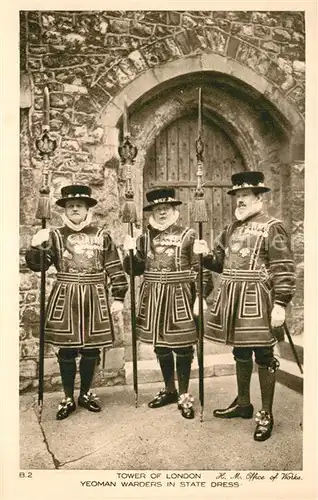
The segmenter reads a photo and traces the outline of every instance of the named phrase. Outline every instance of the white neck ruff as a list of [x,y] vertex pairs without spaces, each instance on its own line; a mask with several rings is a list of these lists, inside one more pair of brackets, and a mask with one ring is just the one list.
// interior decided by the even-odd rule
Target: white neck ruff
[[82,229],[90,224],[91,224],[92,218],[92,212],[90,211],[88,211],[87,215],[84,221],[83,221],[79,224],[75,224],[64,214],[61,215],[61,217],[65,225],[71,229],[77,232],[82,230]]
[[177,211],[175,211],[169,219],[164,224],[160,224],[155,221],[152,214],[151,216],[150,214],[149,220],[149,224],[155,229],[160,230],[158,231],[163,231],[172,225],[178,220],[179,216],[179,212]]

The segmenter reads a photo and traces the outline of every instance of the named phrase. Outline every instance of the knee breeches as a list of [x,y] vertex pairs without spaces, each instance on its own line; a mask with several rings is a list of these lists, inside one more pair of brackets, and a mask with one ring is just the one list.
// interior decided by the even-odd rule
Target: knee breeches
[[274,356],[274,348],[266,346],[264,347],[234,347],[233,350],[234,359],[237,361],[245,362],[249,361],[252,357],[254,351],[256,365],[266,367],[275,371],[278,368],[279,364],[278,360]]

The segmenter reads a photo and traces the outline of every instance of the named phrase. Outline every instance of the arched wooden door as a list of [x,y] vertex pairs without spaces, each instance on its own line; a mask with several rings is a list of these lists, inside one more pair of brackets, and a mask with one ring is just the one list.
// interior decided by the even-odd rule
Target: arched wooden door
[[[197,115],[188,115],[175,121],[162,131],[149,148],[147,153],[144,174],[144,203],[146,203],[145,192],[156,187],[168,186],[175,187],[177,197],[184,203],[180,207],[180,223],[197,229],[192,217],[192,211],[196,181],[196,175],[197,165],[195,147],[195,141],[197,137]],[[205,195],[208,211],[209,222],[203,224],[203,230],[204,238],[211,244],[212,239],[216,237],[225,225],[232,220],[234,206],[232,197],[228,195],[227,191],[231,185],[231,175],[235,172],[244,170],[243,160],[239,152],[228,136],[212,121],[203,120],[204,160],[204,180]],[[147,223],[146,217],[143,225]]]

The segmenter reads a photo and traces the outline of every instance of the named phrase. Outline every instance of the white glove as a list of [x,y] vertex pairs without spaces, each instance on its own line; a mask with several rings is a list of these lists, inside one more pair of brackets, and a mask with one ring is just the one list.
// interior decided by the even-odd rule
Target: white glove
[[[199,314],[199,297],[196,297],[193,308],[193,314],[196,316],[200,315]],[[205,299],[203,299],[203,312],[205,312],[208,308],[207,304]]]
[[110,307],[111,314],[115,314],[123,311],[124,306],[122,301],[116,300],[114,300]]
[[31,242],[31,246],[33,247],[37,247],[42,245],[42,243],[47,242],[49,241],[50,231],[50,229],[40,229],[33,237]]
[[284,307],[283,307],[278,304],[274,304],[271,315],[271,324],[273,328],[276,328],[281,326],[284,324],[286,315],[286,311]]
[[209,249],[207,242],[204,240],[195,239],[194,241],[193,250],[194,254],[201,254],[205,255],[209,253],[210,250]]
[[124,240],[123,247],[126,252],[127,252],[130,250],[136,251],[136,238],[131,237],[130,235],[126,235]]

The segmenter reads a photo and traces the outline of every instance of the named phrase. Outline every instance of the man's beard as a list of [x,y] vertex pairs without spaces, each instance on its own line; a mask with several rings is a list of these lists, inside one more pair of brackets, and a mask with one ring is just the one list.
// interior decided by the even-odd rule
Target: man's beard
[[262,200],[258,200],[254,202],[254,203],[247,207],[246,206],[242,207],[237,207],[235,211],[235,216],[239,221],[243,221],[250,216],[257,213],[261,211],[263,207],[263,203]]

